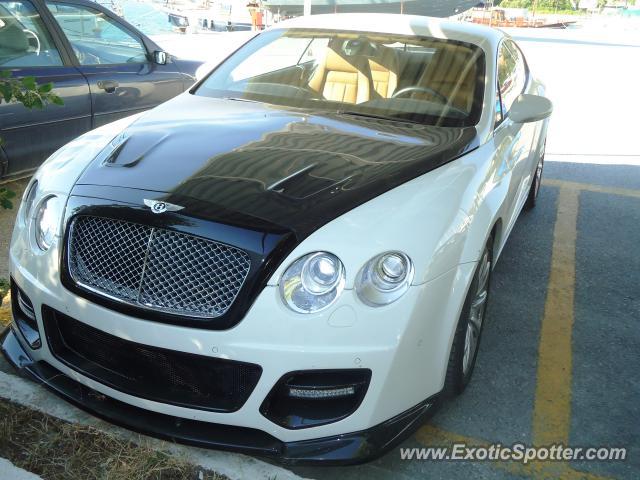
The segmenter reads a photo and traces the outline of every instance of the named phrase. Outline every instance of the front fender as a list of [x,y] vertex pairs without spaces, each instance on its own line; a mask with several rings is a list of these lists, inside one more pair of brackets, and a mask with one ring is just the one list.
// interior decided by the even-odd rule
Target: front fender
[[277,285],[283,272],[296,259],[313,251],[329,251],[342,259],[346,270],[346,289],[353,288],[356,275],[365,263],[374,256],[388,250],[404,251],[414,262],[416,273],[413,284],[418,285],[434,279],[461,264],[476,262],[504,202],[509,178],[500,177],[509,174],[499,170],[499,163],[495,160],[490,143],[458,159],[387,192],[339,217],[316,231],[301,243],[276,270],[269,281],[269,285]]

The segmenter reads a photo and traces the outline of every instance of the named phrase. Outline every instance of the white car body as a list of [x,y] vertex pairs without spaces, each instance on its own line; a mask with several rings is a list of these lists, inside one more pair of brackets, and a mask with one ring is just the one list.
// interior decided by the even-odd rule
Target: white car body
[[[516,124],[508,115],[498,127],[495,123],[497,51],[502,41],[509,38],[502,32],[476,25],[409,16],[342,14],[294,19],[272,28],[334,29],[414,35],[464,41],[480,46],[487,62],[483,113],[476,127],[480,146],[465,155],[401,185],[345,213],[312,233],[281,263],[240,323],[228,330],[200,330],[154,322],[113,311],[70,292],[61,284],[59,274],[63,228],[61,224],[57,240],[47,252],[39,251],[33,236],[32,220],[19,212],[10,248],[10,275],[31,300],[37,313],[43,303],[114,336],[147,345],[196,354],[259,364],[264,369],[256,388],[241,409],[227,414],[180,407],[128,395],[83,375],[53,357],[45,340],[41,348],[32,351],[18,335],[22,346],[34,362],[45,361],[59,371],[95,391],[141,409],[186,419],[258,429],[285,443],[329,437],[370,429],[439,394],[443,390],[450,350],[462,308],[478,261],[489,237],[493,235],[494,262],[498,258],[526,200],[544,147],[548,120]],[[368,390],[357,412],[331,424],[293,430],[275,424],[260,413],[260,406],[276,382],[285,374],[293,370],[368,368],[373,372]],[[329,251],[341,259],[347,272],[344,291],[330,308],[303,316],[284,305],[277,287],[286,268],[297,258],[316,251]],[[125,119],[87,133],[53,155],[33,178],[39,182],[39,199],[55,193],[64,205],[76,180],[98,153],[136,117]],[[409,290],[400,300],[378,309],[363,304],[354,291],[356,273],[370,258],[389,249],[405,252],[412,260],[416,272]],[[524,93],[544,96],[544,86],[529,72]]]

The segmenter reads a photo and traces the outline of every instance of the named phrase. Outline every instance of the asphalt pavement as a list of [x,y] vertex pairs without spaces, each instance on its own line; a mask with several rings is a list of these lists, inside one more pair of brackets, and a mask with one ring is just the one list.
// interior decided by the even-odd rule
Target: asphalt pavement
[[[638,378],[640,335],[640,257],[636,251],[640,241],[640,160],[635,167],[554,162],[546,164],[546,179],[536,209],[522,213],[494,270],[488,312],[473,380],[464,394],[447,404],[414,436],[379,460],[362,466],[342,468],[298,468],[293,471],[310,479],[429,479],[476,478],[480,479],[543,478],[640,478],[640,382]],[[401,460],[400,448],[450,445],[454,443],[473,445],[502,444],[546,445],[537,438],[556,439],[553,443],[582,447],[627,447],[627,461],[544,463],[528,466],[492,461],[478,462]],[[550,282],[556,259],[552,253],[568,246],[553,240],[566,225],[562,220],[566,214],[575,215],[572,304],[561,306],[561,317],[556,319],[548,304],[557,286]],[[547,322],[563,322],[572,319],[572,328],[556,335],[565,341],[542,335],[542,326]],[[542,369],[539,355],[556,355],[570,360]],[[558,398],[554,393],[547,399],[539,390],[539,384],[558,385]],[[573,211],[560,203],[562,189],[564,195],[578,197]],[[592,168],[598,170],[600,181],[596,183],[577,183],[592,176]],[[564,405],[561,396],[563,390],[568,393],[568,405]],[[554,352],[558,342],[566,347],[561,352]],[[536,433],[549,427],[545,436]]]

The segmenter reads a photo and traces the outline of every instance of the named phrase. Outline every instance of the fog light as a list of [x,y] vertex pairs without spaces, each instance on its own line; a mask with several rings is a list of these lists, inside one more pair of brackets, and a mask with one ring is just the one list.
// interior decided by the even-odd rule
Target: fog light
[[316,389],[294,388],[289,388],[289,396],[296,398],[317,399],[321,399],[343,397],[353,395],[357,392],[354,386],[349,386],[347,387],[328,389]]
[[299,429],[328,424],[338,421],[350,415],[357,410],[364,398],[371,379],[371,369],[313,370],[292,372],[282,377],[273,388],[260,407],[260,412],[271,421],[287,429]]
[[17,297],[18,305],[22,313],[29,319],[35,322],[36,320],[35,312],[32,304],[30,300],[24,294],[20,289],[16,289],[17,291]]
[[37,349],[41,347],[41,341],[36,318],[35,310],[31,301],[25,293],[11,279],[11,295],[13,319],[15,325],[22,335],[24,339],[32,349]]

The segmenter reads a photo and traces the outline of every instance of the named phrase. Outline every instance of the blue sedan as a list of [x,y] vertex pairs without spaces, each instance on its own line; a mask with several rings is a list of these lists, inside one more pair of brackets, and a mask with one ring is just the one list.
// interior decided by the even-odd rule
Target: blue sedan
[[64,106],[31,111],[18,104],[0,104],[0,137],[3,141],[0,151],[0,177],[13,177],[28,173],[34,169],[51,153],[77,136],[91,129],[118,119],[153,107],[181,93],[193,83],[198,62],[177,59],[167,54],[155,43],[123,19],[96,3],[84,0],[0,0],[0,70],[10,70],[15,77],[34,76],[39,83],[54,82],[55,92],[64,100]]

